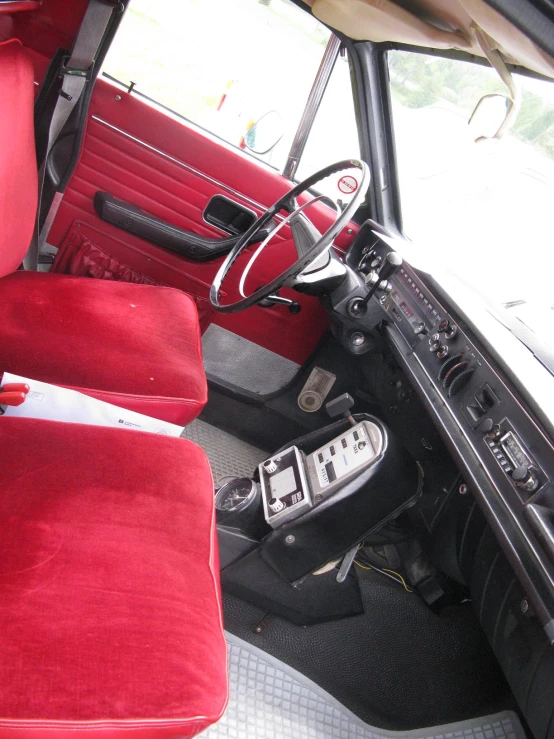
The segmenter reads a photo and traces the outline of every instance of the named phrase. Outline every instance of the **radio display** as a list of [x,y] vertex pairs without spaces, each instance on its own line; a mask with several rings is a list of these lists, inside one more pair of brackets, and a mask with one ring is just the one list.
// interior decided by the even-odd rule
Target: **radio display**
[[514,467],[523,466],[529,466],[530,464],[529,460],[523,451],[518,441],[512,433],[513,432],[508,432],[501,438],[501,446],[506,455]]

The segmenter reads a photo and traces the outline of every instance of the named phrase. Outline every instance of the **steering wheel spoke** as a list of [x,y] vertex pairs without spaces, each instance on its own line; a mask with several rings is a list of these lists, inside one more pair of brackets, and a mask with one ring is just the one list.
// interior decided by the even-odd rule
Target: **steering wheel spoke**
[[[366,164],[359,160],[344,160],[322,170],[295,186],[262,215],[242,236],[219,269],[210,290],[210,302],[215,309],[224,313],[237,312],[260,303],[284,286],[293,286],[298,278],[305,280],[309,276],[326,267],[329,261],[328,252],[334,239],[354,214],[366,192],[369,182],[369,170]],[[333,224],[322,235],[305,211],[316,203],[324,200],[328,202],[329,198],[322,195],[313,196],[309,192],[317,183],[338,172],[353,168],[361,170],[361,181],[346,208],[342,212],[337,206],[337,216]],[[246,294],[246,281],[254,264],[270,240],[285,226],[290,226],[298,257],[296,261],[278,276],[249,295]],[[288,213],[271,231],[256,248],[243,271],[239,284],[240,300],[224,305],[220,302],[220,290],[234,263],[245,250],[259,231],[280,212],[284,210]],[[298,197],[308,191],[308,199],[303,198],[300,205]]]

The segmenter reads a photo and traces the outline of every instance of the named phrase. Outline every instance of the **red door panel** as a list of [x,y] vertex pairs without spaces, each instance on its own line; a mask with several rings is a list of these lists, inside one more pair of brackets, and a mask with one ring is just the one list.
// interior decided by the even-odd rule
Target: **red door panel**
[[[204,327],[211,321],[301,364],[313,349],[327,326],[326,317],[317,300],[291,291],[283,291],[302,304],[301,313],[292,316],[282,305],[267,309],[256,307],[234,315],[209,314],[206,301],[212,280],[222,260],[201,263],[188,260],[104,222],[94,213],[93,202],[94,194],[101,189],[179,227],[208,237],[227,235],[203,221],[202,214],[214,194],[222,194],[259,214],[291,187],[291,183],[276,172],[262,166],[248,155],[224,145],[134,95],[123,92],[104,79],[99,79],[94,92],[81,159],[68,187],[48,239],[51,244],[59,247],[68,239],[74,242],[76,232],[129,268],[158,282],[185,290],[201,301]],[[247,288],[254,289],[284,269],[297,256],[288,229],[284,228],[264,252],[252,270]],[[332,223],[333,213],[319,202],[312,207],[310,215],[322,232]],[[357,226],[350,224],[352,233],[342,232],[335,242],[344,250]],[[226,290],[231,298],[237,286],[232,275]]]

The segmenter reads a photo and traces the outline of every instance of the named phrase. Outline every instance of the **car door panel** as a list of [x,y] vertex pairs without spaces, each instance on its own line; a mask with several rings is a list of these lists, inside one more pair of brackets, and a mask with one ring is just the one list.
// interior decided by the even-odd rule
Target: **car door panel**
[[[75,247],[76,233],[130,269],[160,283],[176,287],[192,294],[201,307],[204,327],[211,321],[301,364],[314,348],[327,325],[325,315],[317,299],[284,290],[302,305],[301,313],[293,315],[284,307],[254,308],[239,314],[226,315],[211,313],[207,306],[209,288],[223,257],[207,262],[190,260],[101,220],[93,208],[96,192],[103,191],[128,202],[177,227],[205,237],[224,238],[227,233],[204,220],[203,213],[214,196],[224,196],[259,215],[292,186],[288,180],[242,152],[223,144],[176,117],[100,78],[97,82],[90,108],[89,118],[80,161],[68,186],[48,239],[55,246],[64,246],[66,270],[71,249]],[[255,288],[290,264],[296,256],[289,228],[285,227],[276,236],[253,268],[249,281],[250,288]],[[309,211],[320,231],[324,231],[333,221],[333,210],[318,202]],[[357,227],[352,224],[337,237],[336,244],[343,249],[347,247]],[[236,278],[224,286],[230,300],[236,293]]]

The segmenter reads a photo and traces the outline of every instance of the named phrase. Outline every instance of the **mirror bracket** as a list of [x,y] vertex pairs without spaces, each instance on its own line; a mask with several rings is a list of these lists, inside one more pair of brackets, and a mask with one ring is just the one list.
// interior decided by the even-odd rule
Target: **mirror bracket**
[[[477,138],[476,142],[489,139],[499,139],[508,131],[515,122],[521,103],[521,93],[497,46],[496,42],[478,26],[473,22],[472,27],[477,42],[491,65],[496,71],[507,89],[509,94],[505,96],[509,105],[504,119],[493,136],[481,136]],[[480,106],[485,100],[498,95],[498,93],[490,93],[481,97],[474,109],[468,123],[471,124]]]

